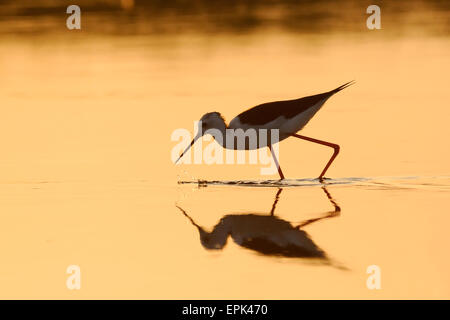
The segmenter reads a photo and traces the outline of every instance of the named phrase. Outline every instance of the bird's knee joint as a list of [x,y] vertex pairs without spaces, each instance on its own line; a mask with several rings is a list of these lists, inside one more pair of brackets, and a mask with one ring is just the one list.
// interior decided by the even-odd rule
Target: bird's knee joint
[[335,145],[334,148],[336,154],[340,152],[340,146],[339,145]]

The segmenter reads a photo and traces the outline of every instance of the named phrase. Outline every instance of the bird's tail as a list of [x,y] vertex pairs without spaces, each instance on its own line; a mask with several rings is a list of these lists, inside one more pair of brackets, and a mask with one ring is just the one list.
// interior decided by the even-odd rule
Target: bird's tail
[[330,93],[334,94],[352,85],[357,81],[353,80],[351,81],[346,83],[333,90],[330,91]]

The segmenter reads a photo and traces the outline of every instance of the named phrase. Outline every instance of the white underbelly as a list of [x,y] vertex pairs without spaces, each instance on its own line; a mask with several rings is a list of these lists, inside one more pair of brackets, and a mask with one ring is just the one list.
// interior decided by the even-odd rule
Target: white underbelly
[[279,128],[281,134],[288,134],[295,133],[302,129],[325,103],[325,100],[318,103],[312,107],[292,118],[288,119],[284,119],[284,123]]

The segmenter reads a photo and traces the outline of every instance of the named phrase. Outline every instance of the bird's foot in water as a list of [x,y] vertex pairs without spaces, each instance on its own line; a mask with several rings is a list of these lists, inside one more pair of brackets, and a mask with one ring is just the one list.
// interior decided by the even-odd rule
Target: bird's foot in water
[[198,184],[198,188],[206,187],[208,186],[208,182],[206,180],[202,180],[198,179],[197,182]]

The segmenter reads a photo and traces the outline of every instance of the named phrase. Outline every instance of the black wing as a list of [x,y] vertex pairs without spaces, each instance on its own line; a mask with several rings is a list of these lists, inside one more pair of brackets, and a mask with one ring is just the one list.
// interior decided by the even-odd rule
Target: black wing
[[292,118],[312,107],[321,101],[329,98],[333,95],[354,83],[353,80],[335,89],[328,92],[292,100],[277,101],[261,104],[251,108],[248,110],[243,112],[237,116],[241,123],[252,125],[262,125],[270,122],[281,116],[283,116],[288,119]]

